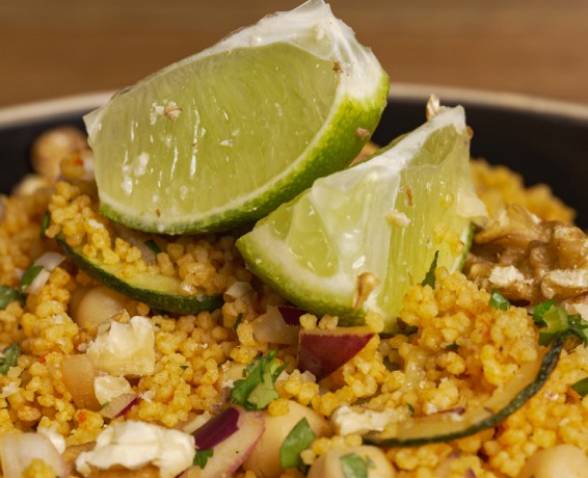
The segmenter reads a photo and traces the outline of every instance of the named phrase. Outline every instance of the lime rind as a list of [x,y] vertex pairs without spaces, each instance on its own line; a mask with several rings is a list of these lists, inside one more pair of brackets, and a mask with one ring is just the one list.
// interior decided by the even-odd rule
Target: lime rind
[[[311,185],[314,179],[345,167],[355,156],[374,130],[385,105],[388,91],[388,78],[372,52],[357,42],[351,29],[334,16],[329,6],[321,0],[312,0],[291,11],[278,13],[264,18],[255,25],[238,31],[207,50],[169,66],[139,82],[134,86],[115,95],[110,103],[89,114],[84,118],[96,159],[96,173],[102,213],[111,219],[133,228],[149,232],[177,234],[223,230],[258,219],[282,203]],[[286,44],[300,49],[319,59],[331,62],[338,73],[334,98],[322,127],[318,129],[303,151],[295,157],[277,174],[262,184],[203,210],[175,209],[173,196],[178,181],[151,181],[146,189],[157,190],[153,195],[153,205],[143,198],[135,200],[131,196],[134,182],[138,189],[142,180],[123,170],[121,180],[114,180],[113,168],[119,168],[122,154],[113,154],[113,150],[101,150],[99,143],[117,144],[116,135],[102,139],[106,123],[114,121],[107,116],[113,104],[122,104],[134,95],[145,105],[154,99],[149,92],[155,82],[197,62],[242,49],[259,49]],[[126,131],[129,127],[118,113],[114,131]],[[188,196],[197,207],[200,198],[214,196],[214,190],[204,196],[194,196],[191,189]],[[131,156],[148,160],[142,149],[132,150]],[[166,205],[160,207],[155,203],[162,196],[166,196]],[[185,152],[179,161],[187,161]],[[133,125],[128,133],[134,137]],[[128,117],[128,123],[132,123],[134,118]]]
[[[312,312],[336,314],[351,323],[371,309],[388,317],[388,329],[392,328],[403,294],[411,283],[420,282],[430,264],[436,250],[441,250],[440,265],[454,271],[461,265],[471,233],[470,219],[485,212],[474,194],[469,174],[469,144],[463,108],[457,107],[452,109],[444,109],[428,122],[367,161],[348,169],[317,180],[312,187],[259,222],[253,230],[238,240],[237,245],[251,270],[294,303]],[[430,187],[435,201],[445,193],[435,185],[441,183],[455,193],[453,206],[445,207],[447,214],[437,205],[429,207],[426,198],[418,197],[422,203],[420,212],[411,212],[413,221],[421,222],[422,249],[401,241],[415,241],[414,237],[403,235],[386,218],[387,213],[400,208],[399,199],[406,173],[412,170],[412,174],[429,178],[422,186],[426,189]],[[429,226],[437,220],[450,224],[461,249],[452,249],[441,240],[439,244],[431,242]],[[364,271],[372,274],[380,281],[360,307],[353,307],[358,278]],[[414,255],[413,264],[404,263],[401,255],[408,250]],[[429,218],[423,207],[439,212],[439,218]],[[436,151],[426,151],[437,137],[450,139],[433,144]],[[464,200],[471,201],[469,208],[457,203]],[[398,276],[404,277],[407,283],[398,283]],[[384,299],[392,295],[392,304]],[[437,181],[437,173],[445,175]],[[445,149],[436,155],[438,148]]]

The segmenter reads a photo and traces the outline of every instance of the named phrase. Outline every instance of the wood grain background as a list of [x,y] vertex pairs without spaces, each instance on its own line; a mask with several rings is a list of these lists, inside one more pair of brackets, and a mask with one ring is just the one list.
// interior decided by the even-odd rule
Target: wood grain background
[[[442,84],[527,93],[588,103],[588,0],[331,0],[334,11],[354,28],[362,42],[372,47],[394,81]],[[76,93],[122,87],[169,63],[203,49],[240,26],[252,23],[266,13],[296,6],[298,0],[222,0],[210,1],[188,0],[0,0],[0,106]]]

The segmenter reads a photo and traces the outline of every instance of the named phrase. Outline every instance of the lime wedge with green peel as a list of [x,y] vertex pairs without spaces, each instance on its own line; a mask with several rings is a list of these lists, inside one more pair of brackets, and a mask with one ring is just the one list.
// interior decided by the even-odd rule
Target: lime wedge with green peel
[[237,32],[207,50],[167,67],[114,96],[106,105],[84,117],[94,154],[96,178],[103,214],[116,222],[144,231],[174,234],[220,230],[258,219],[311,185],[315,179],[341,169],[349,164],[375,129],[387,99],[388,78],[372,52],[358,43],[351,29],[333,15],[329,6],[321,0],[312,0],[295,9],[266,17],[255,25]]
[[393,331],[404,294],[411,285],[422,282],[437,252],[439,265],[454,271],[459,268],[468,248],[472,219],[485,214],[484,206],[474,193],[469,171],[469,136],[462,107],[442,108],[438,114],[418,129],[402,137],[367,161],[345,170],[317,180],[312,187],[259,221],[253,230],[239,239],[237,245],[251,270],[297,305],[312,312],[336,314],[352,323],[371,310],[385,316],[388,331]]

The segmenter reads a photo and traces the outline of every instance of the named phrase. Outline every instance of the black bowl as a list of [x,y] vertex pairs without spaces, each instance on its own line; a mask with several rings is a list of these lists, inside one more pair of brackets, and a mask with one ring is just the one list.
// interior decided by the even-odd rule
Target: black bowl
[[[472,146],[472,156],[486,158],[489,162],[503,164],[523,174],[528,185],[543,182],[549,184],[557,195],[578,211],[577,223],[584,228],[588,227],[588,107],[514,95],[415,85],[397,85],[392,88],[389,103],[374,137],[376,143],[383,145],[398,135],[414,128],[423,122],[425,102],[430,93],[436,93],[446,105],[461,104],[466,108],[468,123],[475,131]],[[30,149],[35,138],[46,129],[68,123],[82,128],[81,115],[108,99],[108,94],[93,94],[0,110],[0,160],[3,166],[0,176],[0,192],[7,193],[30,169]]]

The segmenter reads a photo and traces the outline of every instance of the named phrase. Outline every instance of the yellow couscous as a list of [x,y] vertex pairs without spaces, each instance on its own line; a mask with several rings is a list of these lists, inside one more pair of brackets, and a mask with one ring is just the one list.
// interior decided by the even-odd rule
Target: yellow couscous
[[[305,416],[321,430],[299,455],[312,476],[331,454],[362,449],[371,417],[394,422],[477,406],[541,355],[537,328],[526,309],[512,306],[505,310],[491,306],[490,292],[479,288],[463,274],[437,269],[435,286],[415,284],[405,296],[400,318],[414,333],[382,336],[383,322],[377,314],[367,315],[365,328],[372,334],[362,350],[323,380],[298,369],[296,340],[271,345],[255,337],[257,320],[285,301],[256,279],[244,266],[230,236],[158,238],[159,252],[146,256],[133,238],[122,238],[119,229],[98,213],[95,192],[73,176],[50,187],[4,197],[0,227],[0,283],[16,288],[25,270],[44,252],[59,250],[53,238],[62,237],[70,246],[81,248],[87,256],[123,266],[123,276],[143,271],[178,278],[185,293],[223,293],[223,305],[215,311],[173,317],[108,289],[67,261],[54,268],[45,283],[22,300],[11,301],[0,310],[0,340],[3,345],[19,344],[20,355],[0,376],[0,429],[6,437],[15,432],[41,434],[64,441],[64,469],[72,476],[158,476],[157,461],[150,459],[137,465],[105,467],[96,461],[87,468],[76,466],[107,429],[118,423],[143,423],[191,434],[222,409],[235,382],[254,361],[273,349],[284,368],[275,382],[275,394],[266,406],[266,432],[283,438],[283,430],[272,431],[273,421],[286,428],[291,416]],[[565,351],[541,391],[498,425],[459,439],[413,447],[380,447],[391,475],[399,478],[456,477],[517,477],[532,455],[565,443],[588,453],[588,398],[579,396],[571,386],[588,374],[588,350],[583,345]],[[544,189],[525,190],[517,177],[504,168],[474,162],[474,172],[479,193],[491,211],[503,203],[516,203],[540,214],[542,220],[572,221],[573,213]],[[98,348],[99,339],[107,340],[109,332],[104,321],[116,322],[130,335],[137,317],[148,317],[148,331],[125,359],[133,361],[130,373],[116,371],[127,366]],[[235,476],[302,476],[300,470],[273,468],[261,458],[249,458]],[[339,330],[337,316],[301,315],[300,324],[305,332]],[[61,473],[41,458],[34,458],[23,468],[22,477],[52,477]],[[107,413],[119,388],[134,398],[122,414]],[[67,366],[74,357],[90,357],[87,368],[73,368],[79,373],[90,373],[71,382]],[[96,308],[103,300],[105,312],[96,309],[90,321],[80,304],[91,294]],[[51,220],[40,237],[39,230],[48,203]],[[107,387],[99,392],[97,379]]]

